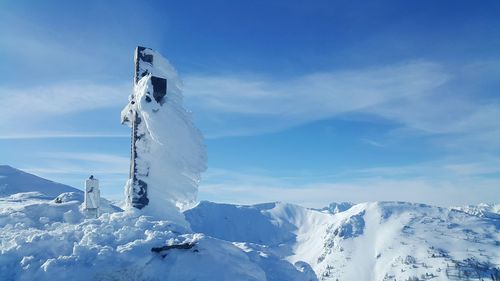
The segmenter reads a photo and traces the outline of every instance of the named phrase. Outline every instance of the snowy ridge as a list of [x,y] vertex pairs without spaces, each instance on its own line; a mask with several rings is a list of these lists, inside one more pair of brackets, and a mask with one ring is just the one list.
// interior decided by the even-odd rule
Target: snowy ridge
[[7,165],[0,165],[0,196],[5,196],[18,193],[29,192],[36,190],[38,192],[50,197],[54,197],[64,192],[83,192],[75,188],[48,180],[42,178],[19,170]]
[[[357,204],[331,204],[328,209],[315,210],[288,203],[278,202],[246,206],[202,202],[183,213],[187,222],[187,227],[174,221],[146,215],[140,212],[124,212],[104,199],[102,214],[98,219],[86,219],[81,208],[82,192],[66,192],[54,198],[38,191],[48,188],[43,185],[40,189],[33,186],[31,191],[0,197],[0,280],[232,280],[274,280],[278,281],[305,280],[497,280],[500,276],[500,220],[494,216],[497,205],[468,206],[462,209],[433,207],[428,205],[399,202],[377,202]],[[190,246],[178,248],[169,246],[182,244]],[[165,249],[153,253],[153,248]]]
[[453,207],[453,209],[467,213],[471,215],[479,216],[480,217],[493,218],[500,219],[500,204],[487,204],[483,203],[476,206],[471,205],[462,207]]
[[[308,264],[316,273],[318,280],[462,280],[466,277],[476,281],[500,275],[500,247],[499,220],[474,216],[452,209],[447,209],[425,205],[400,202],[380,202],[357,204],[345,211],[329,214],[285,203],[275,203],[250,206],[238,206],[203,202],[185,214],[193,230],[226,240],[237,241],[246,248],[262,250],[262,246],[259,242],[267,233],[271,243],[265,245],[266,251],[276,254],[294,264]],[[258,227],[267,224],[267,228]]]

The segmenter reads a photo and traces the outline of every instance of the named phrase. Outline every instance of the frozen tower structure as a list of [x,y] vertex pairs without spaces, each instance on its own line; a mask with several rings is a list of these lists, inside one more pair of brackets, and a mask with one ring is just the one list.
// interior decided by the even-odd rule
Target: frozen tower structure
[[151,49],[143,47],[137,47],[135,51],[135,62],[134,91],[129,98],[129,102],[122,112],[121,117],[122,122],[130,126],[132,131],[131,142],[131,156],[129,177],[125,190],[127,207],[163,214],[169,214],[183,208],[196,200],[197,190],[201,174],[206,168],[206,151],[200,131],[194,127],[189,112],[184,109],[182,102],[181,83],[174,68],[157,52]]
[[[132,128],[131,145],[131,158],[129,176],[131,183],[130,189],[127,193],[127,199],[132,207],[141,209],[148,205],[149,202],[147,182],[140,178],[147,177],[149,172],[149,165],[144,165],[144,167],[138,167],[138,143],[144,135],[143,130],[138,129],[142,121],[136,109],[132,109],[130,113],[130,119]],[[163,104],[163,99],[166,94],[166,88],[167,86],[166,79],[151,75],[150,70],[153,66],[154,54],[145,48],[140,46],[136,48],[134,59],[135,63],[134,85],[137,87],[140,80],[144,77],[150,75],[150,81],[152,88],[152,94],[149,90],[146,96],[146,102],[152,102],[151,93],[156,103]],[[134,94],[130,102],[133,106],[137,101],[138,96]]]

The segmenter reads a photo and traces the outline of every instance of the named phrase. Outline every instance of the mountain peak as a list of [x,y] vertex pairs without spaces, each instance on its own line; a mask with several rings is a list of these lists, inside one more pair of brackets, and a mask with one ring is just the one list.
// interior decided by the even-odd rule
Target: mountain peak
[[21,171],[9,165],[0,165],[0,172],[3,171],[7,171],[12,170]]
[[48,196],[55,197],[64,192],[81,192],[80,190],[64,184],[57,183],[23,171],[8,165],[0,165],[0,196],[6,196],[18,193],[31,192],[39,192]]

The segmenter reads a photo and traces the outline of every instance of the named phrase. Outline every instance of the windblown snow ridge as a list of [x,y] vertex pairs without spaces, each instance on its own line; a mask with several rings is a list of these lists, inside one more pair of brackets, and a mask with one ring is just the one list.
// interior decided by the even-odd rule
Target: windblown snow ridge
[[[471,280],[497,280],[500,276],[500,221],[494,216],[473,214],[452,208],[440,208],[427,205],[402,202],[379,202],[356,204],[340,211],[337,204],[332,204],[332,213],[322,210],[313,210],[295,205],[283,203],[273,203],[250,206],[243,206],[202,202],[198,206],[185,212],[186,219],[190,222],[192,229],[225,240],[238,242],[241,247],[251,249],[275,253],[294,264],[306,264],[312,268],[320,280],[460,280],[467,278]],[[493,210],[482,205],[481,209]],[[466,210],[477,210],[469,206]]]

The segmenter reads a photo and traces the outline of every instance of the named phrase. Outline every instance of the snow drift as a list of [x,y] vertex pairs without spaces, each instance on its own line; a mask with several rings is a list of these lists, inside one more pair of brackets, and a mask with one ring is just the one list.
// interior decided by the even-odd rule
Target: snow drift
[[[36,280],[40,281],[73,280],[79,281],[96,280],[131,280],[135,281],[186,280],[197,280],[201,281],[224,280],[262,281],[267,280],[292,280],[303,281],[316,280],[312,272],[305,273],[274,254],[244,248],[232,242],[210,237],[200,233],[194,233],[171,221],[109,208],[97,219],[86,219],[81,209],[81,203],[76,196],[62,196],[64,202],[57,203],[34,191],[0,198],[0,280]],[[187,244],[192,246],[185,248],[177,248],[173,245]],[[166,250],[152,251],[153,247]]]

